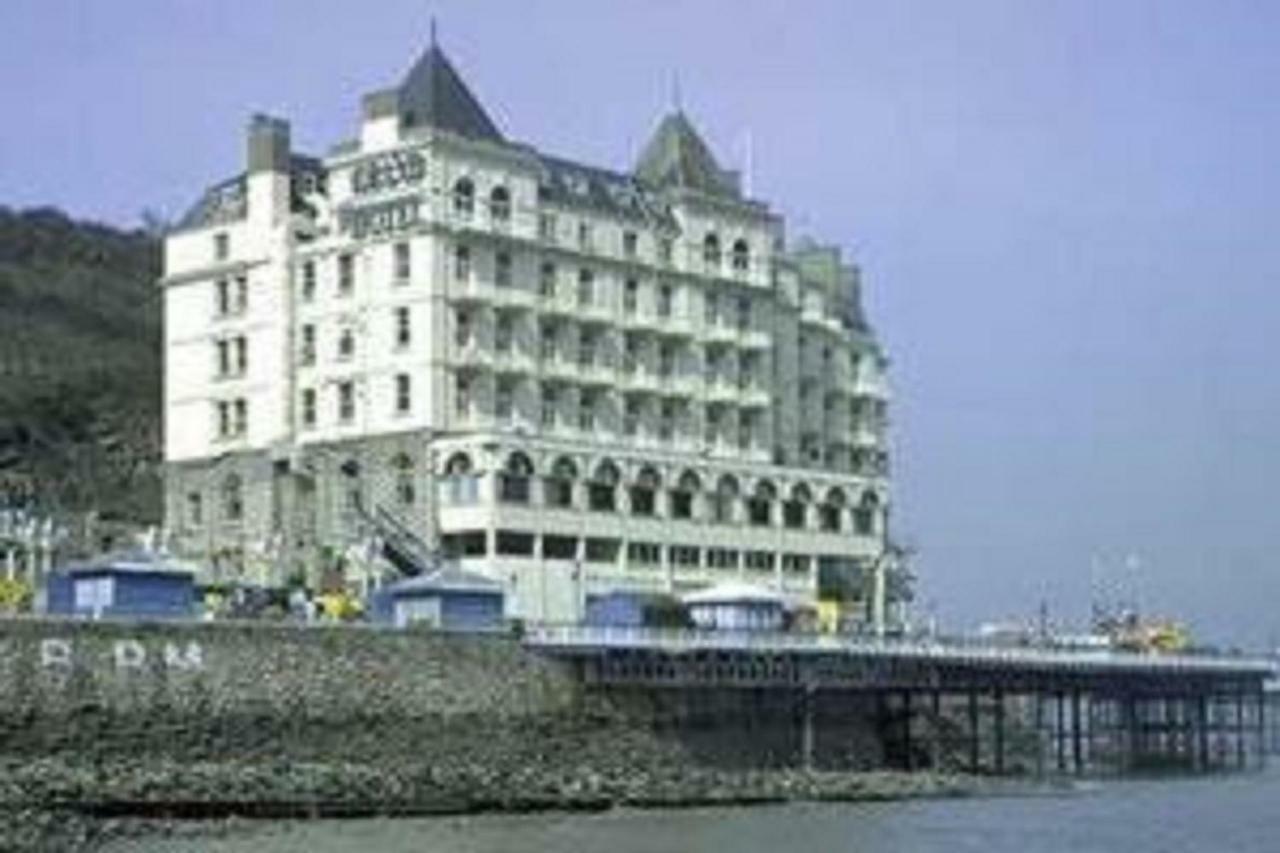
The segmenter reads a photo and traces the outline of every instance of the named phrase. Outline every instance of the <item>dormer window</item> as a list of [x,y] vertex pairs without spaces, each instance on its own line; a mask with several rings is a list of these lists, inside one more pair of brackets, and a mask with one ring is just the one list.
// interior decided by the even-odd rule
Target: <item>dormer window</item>
[[733,244],[732,253],[732,266],[735,271],[744,272],[748,270],[750,265],[750,251],[747,242],[743,239],[739,239]]
[[474,210],[475,189],[472,181],[465,177],[458,180],[454,185],[453,198],[454,211],[457,216],[470,219]]
[[510,194],[506,187],[498,186],[490,194],[490,212],[492,219],[496,222],[508,222],[511,217],[511,199]]

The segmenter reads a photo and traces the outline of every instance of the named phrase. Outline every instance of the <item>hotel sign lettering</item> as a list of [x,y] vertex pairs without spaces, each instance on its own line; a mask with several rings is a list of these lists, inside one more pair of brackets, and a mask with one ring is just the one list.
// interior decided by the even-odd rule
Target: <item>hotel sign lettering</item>
[[339,211],[340,231],[350,232],[353,237],[358,239],[370,236],[378,236],[411,228],[420,222],[420,199],[415,196],[356,207],[348,207]]
[[354,167],[351,173],[351,186],[354,194],[359,195],[421,183],[426,175],[426,160],[420,153],[412,151],[398,151],[376,156],[363,161]]

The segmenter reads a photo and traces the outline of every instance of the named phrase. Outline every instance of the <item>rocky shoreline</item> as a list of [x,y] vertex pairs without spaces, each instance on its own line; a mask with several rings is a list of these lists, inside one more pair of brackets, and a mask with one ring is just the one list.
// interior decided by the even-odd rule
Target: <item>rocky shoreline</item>
[[808,801],[860,801],[963,796],[976,793],[986,784],[972,777],[921,772],[831,772],[788,770],[635,769],[607,772],[585,767],[568,770],[544,770],[528,767],[507,773],[443,771],[437,766],[406,764],[389,767],[344,763],[148,763],[144,768],[121,761],[86,767],[57,759],[0,765],[0,850],[81,851],[121,838],[251,831],[255,819],[303,819],[345,817],[400,817],[483,813],[723,806]]

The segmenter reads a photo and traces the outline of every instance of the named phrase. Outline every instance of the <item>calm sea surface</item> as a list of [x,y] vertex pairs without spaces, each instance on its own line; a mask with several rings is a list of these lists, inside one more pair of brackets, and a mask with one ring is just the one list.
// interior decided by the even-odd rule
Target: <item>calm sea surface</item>
[[1196,779],[1086,783],[1072,792],[977,799],[871,804],[797,805],[715,809],[395,820],[337,821],[274,824],[235,837],[131,843],[112,850],[309,853],[496,853],[500,851],[564,851],[568,853],[657,853],[661,851],[711,851],[715,853],[774,853],[778,851],[856,851],[860,853],[931,851],[997,853],[1123,851],[1127,853],[1236,853],[1280,853],[1280,766],[1261,773]]

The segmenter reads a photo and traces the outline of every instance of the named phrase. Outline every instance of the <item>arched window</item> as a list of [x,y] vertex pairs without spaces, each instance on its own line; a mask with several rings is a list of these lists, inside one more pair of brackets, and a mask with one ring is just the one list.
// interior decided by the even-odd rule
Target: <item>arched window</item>
[[689,520],[694,518],[694,505],[695,497],[701,490],[701,480],[695,472],[687,470],[681,474],[669,496],[670,504],[670,516],[675,519],[682,519]]
[[739,494],[739,487],[737,479],[731,475],[725,474],[718,481],[711,499],[712,519],[717,523],[729,523],[734,520],[733,505]]
[[703,245],[703,251],[704,261],[706,265],[719,268],[721,261],[721,250],[720,241],[718,235],[713,232],[706,235]]
[[588,485],[588,509],[592,511],[605,512],[613,512],[616,508],[616,489],[621,477],[616,465],[611,460],[604,460],[597,467]]
[[750,266],[750,251],[747,243],[745,239],[739,239],[734,242],[732,249],[732,268],[736,271],[742,272],[748,270]]
[[645,466],[638,473],[630,489],[631,514],[638,516],[653,516],[656,512],[656,497],[661,484],[661,478],[657,470],[650,466]]
[[777,495],[776,487],[769,481],[764,480],[758,483],[754,492],[746,503],[748,522],[753,526],[770,526],[772,519],[772,507]]
[[837,487],[832,487],[828,492],[824,501],[819,508],[820,526],[822,530],[830,532],[838,532],[841,528],[841,515],[847,503],[844,491]]
[[455,183],[453,191],[453,204],[455,214],[461,217],[470,218],[474,210],[475,189],[473,183],[469,178],[463,177]]
[[867,490],[862,495],[853,513],[854,525],[854,532],[858,535],[870,536],[876,534],[876,517],[880,502],[877,494],[873,491]]
[[440,499],[442,503],[459,505],[472,504],[478,500],[478,483],[470,457],[464,453],[455,453],[446,460],[443,479],[440,484]]
[[242,480],[238,474],[231,473],[223,480],[221,492],[222,513],[225,520],[230,521],[239,521],[243,519],[244,508],[243,503],[243,493]]
[[392,459],[391,464],[395,479],[395,490],[397,501],[404,506],[412,506],[416,500],[416,487],[414,473],[414,462],[408,454],[402,453],[397,455]]
[[530,500],[530,484],[533,471],[533,464],[524,453],[514,452],[508,457],[505,467],[499,475],[499,499],[505,503],[528,504]]
[[803,482],[793,487],[790,497],[783,505],[783,521],[785,527],[793,529],[802,529],[807,525],[808,506],[812,499],[810,490]]
[[577,467],[569,457],[558,457],[552,465],[550,472],[544,480],[545,501],[548,506],[558,508],[572,508],[574,504],[573,496],[574,484],[578,476]]
[[505,223],[510,220],[512,210],[510,193],[505,186],[496,186],[490,194],[490,214],[493,221]]

